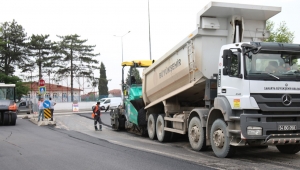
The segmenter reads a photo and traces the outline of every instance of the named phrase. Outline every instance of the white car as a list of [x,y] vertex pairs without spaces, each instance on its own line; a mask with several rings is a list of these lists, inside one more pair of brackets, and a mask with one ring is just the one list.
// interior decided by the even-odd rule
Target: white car
[[103,110],[114,109],[118,107],[120,104],[121,106],[123,102],[121,97],[116,97],[112,98],[103,98],[99,100],[100,102],[100,108]]

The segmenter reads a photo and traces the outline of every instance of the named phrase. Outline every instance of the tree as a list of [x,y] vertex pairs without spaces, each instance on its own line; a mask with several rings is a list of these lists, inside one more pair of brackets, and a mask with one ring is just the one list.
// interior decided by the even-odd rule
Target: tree
[[[50,73],[56,65],[55,63],[60,59],[59,56],[51,56],[52,50],[52,45],[51,40],[48,40],[49,36],[50,35],[35,35],[33,34],[30,38],[30,42],[28,45],[29,50],[31,51],[30,54],[34,59],[34,66],[35,64],[38,68],[39,72],[39,79],[43,78],[42,77],[42,72],[48,72]],[[33,69],[35,68],[30,68]]]
[[3,82],[7,84],[15,84],[16,86],[16,97],[19,101],[23,95],[27,95],[29,91],[29,87],[25,86],[19,77],[15,76],[9,76],[3,73],[0,73],[0,82]]
[[106,76],[106,72],[105,65],[104,66],[103,62],[101,62],[100,67],[100,76],[98,88],[99,94],[99,99],[101,95],[108,95],[108,86],[107,88],[108,81]]
[[[91,76],[94,69],[98,68],[92,64],[98,64],[98,61],[93,58],[101,54],[96,54],[92,53],[94,50],[95,44],[94,46],[90,45],[83,45],[88,41],[86,40],[79,40],[80,36],[76,34],[72,35],[62,36],[58,36],[61,40],[62,41],[56,43],[54,47],[54,52],[56,57],[60,58],[60,64],[57,72],[56,72],[60,77],[64,77],[66,75],[70,75],[71,77],[71,100],[72,102],[74,98],[73,91],[73,80],[74,76],[79,75],[83,75],[88,78],[93,79],[93,77]],[[88,68],[83,70],[82,68]]]
[[0,59],[0,71],[4,73],[6,74],[4,75],[12,75],[17,67],[23,72],[29,71],[27,70],[32,67],[30,58],[27,55],[28,51],[26,45],[27,35],[24,31],[23,27],[22,26],[17,24],[18,23],[14,20],[11,22],[6,22],[1,25],[2,27],[2,32],[1,39],[5,42],[1,44]]
[[3,30],[1,26],[0,29],[0,52],[3,48],[4,44],[3,36],[1,35],[3,35],[3,31],[1,30]]
[[[133,67],[132,70],[132,74],[131,75],[135,77],[135,83],[133,84],[142,84],[142,78],[141,80],[140,74],[138,69]],[[130,71],[129,69],[126,80],[127,84],[129,84],[130,76]]]
[[288,43],[292,43],[294,38],[294,32],[291,32],[288,28],[285,22],[284,21],[280,23],[279,27],[275,30],[274,29],[275,23],[273,21],[269,21],[269,19],[266,24],[266,28],[269,32],[270,30],[270,37],[265,40],[267,42],[275,42]]

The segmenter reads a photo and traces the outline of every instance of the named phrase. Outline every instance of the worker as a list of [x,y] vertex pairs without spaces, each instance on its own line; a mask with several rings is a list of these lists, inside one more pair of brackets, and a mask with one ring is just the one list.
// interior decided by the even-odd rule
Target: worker
[[49,96],[50,104],[51,117],[51,121],[53,121],[54,107],[56,104],[56,102],[52,101],[52,98],[50,97]]
[[279,66],[277,61],[269,61],[269,63],[267,67],[265,69],[266,72],[269,73],[273,73],[277,72],[278,66]]
[[99,130],[102,131],[102,124],[101,124],[102,122],[100,116],[101,114],[100,109],[100,105],[99,107],[100,103],[101,102],[97,102],[96,106],[94,108],[93,113],[95,114],[94,117],[94,121],[95,131],[96,131],[98,130],[97,125],[97,121],[99,124]]
[[40,98],[39,107],[38,105],[39,109],[38,121],[40,121],[40,117],[42,116],[42,122],[44,118],[44,105],[43,107],[44,98]]

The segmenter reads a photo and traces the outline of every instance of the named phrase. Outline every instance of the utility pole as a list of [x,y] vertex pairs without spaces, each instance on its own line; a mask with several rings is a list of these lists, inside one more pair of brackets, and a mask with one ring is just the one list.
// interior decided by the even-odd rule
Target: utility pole
[[149,4],[149,0],[148,1],[148,18],[149,32],[149,47],[150,57],[150,61],[152,59],[151,50],[151,41],[150,28],[150,15]]
[[51,96],[51,92],[50,81],[50,76],[51,72],[52,71],[48,70],[49,82],[49,98]]

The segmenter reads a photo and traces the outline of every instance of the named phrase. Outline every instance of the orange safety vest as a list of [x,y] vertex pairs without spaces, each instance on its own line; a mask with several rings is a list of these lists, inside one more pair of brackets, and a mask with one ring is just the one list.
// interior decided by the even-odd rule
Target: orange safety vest
[[95,114],[96,112],[96,110],[97,112],[99,108],[98,105],[96,105],[93,111]]

